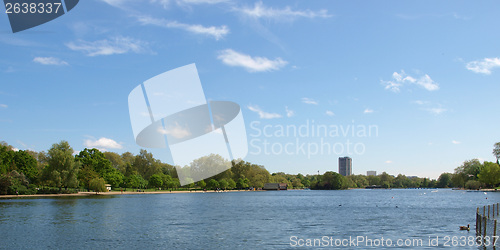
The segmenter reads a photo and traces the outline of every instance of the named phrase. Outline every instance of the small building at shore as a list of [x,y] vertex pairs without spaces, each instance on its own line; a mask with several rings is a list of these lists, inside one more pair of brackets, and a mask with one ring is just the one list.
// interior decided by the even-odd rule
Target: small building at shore
[[263,190],[287,190],[287,184],[285,183],[266,183],[263,188]]

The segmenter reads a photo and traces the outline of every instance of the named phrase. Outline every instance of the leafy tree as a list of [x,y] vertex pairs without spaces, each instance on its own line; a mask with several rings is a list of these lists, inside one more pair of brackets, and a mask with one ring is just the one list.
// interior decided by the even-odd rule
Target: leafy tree
[[497,164],[499,164],[500,154],[500,142],[498,142],[494,144],[493,154],[496,158],[497,160]]
[[[114,187],[118,187],[123,181],[123,175],[116,169],[112,166],[111,161],[106,158],[105,154],[94,148],[90,149],[85,148],[74,158],[82,164],[83,168],[89,168],[85,171],[88,173],[97,173],[99,177],[103,178],[107,183]],[[81,181],[82,177],[87,183],[95,177],[84,177],[84,175],[79,175]]]
[[467,180],[477,180],[477,176],[479,173],[482,165],[478,159],[474,159],[470,160],[464,161],[464,163],[460,166],[455,169],[455,174],[460,174]]
[[99,178],[99,174],[93,170],[93,168],[89,166],[84,166],[79,170],[78,175],[78,179],[80,184],[86,189],[90,191],[91,188],[90,183],[93,180]]
[[204,180],[201,180],[196,183],[197,185],[198,186],[203,189],[206,187],[206,184]]
[[94,190],[96,193],[97,194],[99,192],[106,192],[107,190],[105,186],[105,181],[104,179],[99,177],[100,178],[95,178],[90,181],[90,189]]
[[376,185],[380,185],[381,183],[380,177],[378,176],[367,176],[368,184],[371,186]]
[[14,159],[14,155],[15,153],[12,146],[8,145],[7,143],[2,141],[0,144],[0,174],[5,174],[12,170],[12,167]]
[[354,184],[351,184],[351,187],[356,188],[363,188],[367,186],[368,186],[369,182],[367,177],[362,175],[349,175],[351,176],[347,176],[347,179],[351,181]]
[[46,175],[52,181],[54,185],[60,189],[65,188],[77,187],[78,185],[77,175],[80,165],[75,160],[73,156],[73,150],[67,141],[62,141],[59,143],[53,144],[48,153],[48,165],[46,168],[47,173]]
[[228,189],[232,189],[231,190],[236,188],[236,183],[233,179],[229,179],[228,182]]
[[141,149],[139,155],[136,156],[132,165],[135,171],[145,179],[149,179],[153,174],[157,174],[162,173],[161,168],[161,162],[153,157],[152,153],[148,153],[145,149]]
[[466,182],[465,187],[467,189],[473,189],[473,190],[481,188],[481,182],[480,182],[476,180],[470,180]]
[[103,153],[105,157],[105,158],[109,160],[111,164],[111,166],[119,171],[123,174],[125,174],[126,167],[126,163],[125,162],[120,155],[114,152],[105,152]]
[[132,188],[145,188],[147,185],[148,184],[146,180],[139,175],[132,175],[130,176],[129,176],[126,183],[127,183],[127,187]]
[[13,164],[15,165],[15,169],[19,172],[24,174],[31,182],[34,182],[37,178],[39,173],[38,171],[37,164],[38,164],[36,159],[26,151],[21,150],[14,153]]
[[323,174],[323,175],[319,184],[318,189],[325,189],[329,190],[334,189],[332,190],[346,189],[347,187],[347,182],[345,177],[337,173],[329,171],[328,171]]
[[487,162],[485,161],[478,176],[478,180],[483,183],[485,183],[488,187],[492,187],[496,186],[496,184],[500,183],[500,167],[498,164],[491,162]]
[[150,187],[159,188],[163,185],[163,179],[161,175],[159,174],[155,174],[150,177],[149,182],[148,182]]
[[241,179],[243,178],[239,178],[236,183],[236,187],[239,189],[244,189],[249,187],[248,183],[248,179],[247,178]]
[[442,173],[439,177],[437,183],[437,187],[440,188],[447,188],[451,186],[452,185],[451,176],[453,176],[449,173]]
[[219,187],[219,183],[218,181],[214,179],[210,179],[207,184],[207,188],[212,189],[217,189]]
[[460,173],[454,173],[453,175],[452,173],[451,180],[454,187],[465,187],[466,179],[467,179],[466,176]]
[[228,183],[226,179],[222,179],[219,183],[219,187],[222,189],[227,189],[228,187]]
[[384,172],[378,176],[380,179],[382,187],[383,186],[384,182],[388,183],[389,185],[394,182],[393,181],[394,177],[390,175],[385,172]]
[[29,190],[28,188],[29,182],[27,178],[25,177],[23,173],[18,173],[17,171],[13,170],[10,173],[6,174],[0,175],[0,194],[4,194],[2,195],[9,194],[11,195],[16,194],[33,194],[37,192],[34,190]]

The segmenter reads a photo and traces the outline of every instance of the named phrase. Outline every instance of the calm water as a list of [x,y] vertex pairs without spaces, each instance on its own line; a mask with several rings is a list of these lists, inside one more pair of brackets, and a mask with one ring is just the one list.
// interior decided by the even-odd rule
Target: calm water
[[[131,195],[88,197],[70,197],[0,200],[0,248],[10,249],[31,248],[72,249],[114,249],[118,248],[135,249],[257,249],[290,248],[302,239],[319,239],[326,236],[339,241],[350,237],[363,236],[373,240],[382,238],[392,240],[395,246],[397,239],[422,239],[424,248],[454,248],[443,246],[445,236],[474,236],[476,207],[500,202],[500,193],[490,193],[443,190],[436,191],[430,190],[347,190],[343,191],[289,191],[267,192],[210,193]],[[439,247],[429,247],[428,240],[430,236],[434,238],[438,236]],[[471,232],[459,231],[457,227],[471,223]],[[367,249],[366,245],[359,243],[358,249]],[[478,247],[467,247],[474,250]]]

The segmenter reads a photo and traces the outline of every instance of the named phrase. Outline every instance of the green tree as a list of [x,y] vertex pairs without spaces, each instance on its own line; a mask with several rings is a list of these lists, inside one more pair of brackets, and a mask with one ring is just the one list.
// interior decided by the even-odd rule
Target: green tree
[[[124,176],[116,169],[112,165],[111,161],[106,158],[105,154],[94,148],[90,149],[85,148],[74,158],[82,164],[83,168],[88,168],[96,173],[108,183],[114,187],[118,187],[123,181]],[[91,177],[85,177],[88,181],[94,179]],[[79,175],[81,181],[81,177],[85,178],[83,175]]]
[[321,178],[318,189],[337,190],[341,189],[345,189],[349,186],[347,186],[347,182],[345,177],[337,173],[329,171],[326,171]]
[[143,149],[141,149],[139,155],[135,156],[134,162],[132,166],[134,167],[134,168],[138,173],[140,175],[145,179],[149,179],[153,174],[157,174],[162,173],[161,168],[161,162],[153,157],[152,153],[150,153]]
[[206,186],[206,184],[204,180],[201,180],[197,182],[197,186],[198,186],[202,189],[204,189]]
[[219,181],[219,187],[222,189],[227,189],[228,187],[228,181],[225,179],[221,179],[223,180]]
[[475,190],[481,188],[481,182],[480,182],[476,180],[470,180],[466,182],[465,187],[466,189],[470,189]]
[[248,179],[246,178],[242,179],[244,178],[238,178],[237,182],[236,183],[236,187],[239,189],[244,189],[249,187],[248,183]]
[[214,179],[210,179],[207,184],[207,188],[210,189],[217,189],[219,187],[219,183],[218,181]]
[[100,178],[95,178],[90,181],[90,189],[94,190],[95,193],[96,191],[96,195],[99,192],[106,192],[107,190],[105,186],[105,181],[104,179],[99,177]]
[[159,188],[163,185],[163,179],[161,175],[162,174],[155,174],[151,176],[148,183],[150,187]]
[[494,144],[493,154],[496,158],[497,160],[497,164],[500,164],[499,162],[500,156],[500,142],[498,142]]
[[439,177],[437,183],[437,187],[440,188],[447,188],[451,186],[452,184],[452,178],[450,173],[442,173]]
[[231,190],[236,188],[236,182],[232,179],[228,179],[228,189],[232,189]]
[[132,175],[128,177],[127,182],[127,187],[132,188],[145,188],[147,185],[147,181],[142,178],[142,176],[138,175]]
[[104,153],[105,158],[109,160],[113,168],[114,168],[121,172],[119,173],[125,174],[126,168],[126,164],[125,162],[120,155],[114,152],[104,152],[103,155]]
[[67,141],[62,141],[59,143],[53,144],[48,153],[48,165],[46,168],[48,178],[53,182],[53,184],[61,190],[63,188],[70,188],[78,186],[77,174],[80,166],[78,162],[76,162],[73,156],[73,150]]
[[14,153],[14,155],[13,162],[17,171],[24,174],[31,182],[37,181],[36,180],[39,174],[37,164],[38,166],[37,160],[31,155],[28,152],[21,150]]
[[12,170],[12,165],[13,165],[15,150],[14,152],[13,147],[2,141],[1,143],[0,141],[0,174],[5,174]]
[[486,162],[485,160],[478,176],[478,180],[483,183],[484,183],[489,187],[496,187],[497,184],[500,183],[500,167],[498,164],[491,162]]
[[90,191],[91,188],[90,183],[91,181],[100,177],[98,173],[94,171],[92,167],[88,166],[84,166],[79,170],[78,174],[78,178],[80,185],[84,186],[82,187]]

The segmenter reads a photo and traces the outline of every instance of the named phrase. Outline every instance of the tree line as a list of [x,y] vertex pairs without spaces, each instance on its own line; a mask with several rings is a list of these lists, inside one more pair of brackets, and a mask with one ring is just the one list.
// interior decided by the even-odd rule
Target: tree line
[[[52,145],[48,151],[37,152],[29,150],[17,150],[5,142],[0,142],[0,194],[24,194],[73,192],[77,189],[82,190],[105,191],[105,184],[109,184],[114,188],[124,189],[128,188],[139,189],[151,188],[169,190],[181,188],[175,167],[154,158],[152,154],[142,149],[137,156],[127,151],[121,155],[113,152],[102,152],[96,148],[90,149],[86,148],[75,155],[73,149],[66,140]],[[466,161],[452,173],[442,173],[437,180],[425,178],[409,177],[404,175],[392,176],[385,172],[376,176],[352,175],[346,177],[334,172],[327,172],[322,175],[287,174],[282,172],[270,173],[263,166],[240,160],[229,162],[218,155],[211,155],[203,157],[194,161],[188,166],[183,167],[180,171],[188,171],[200,165],[208,165],[215,163],[230,164],[231,168],[207,179],[192,183],[183,187],[190,189],[196,188],[203,189],[237,189],[262,188],[265,183],[286,183],[291,188],[331,189],[364,188],[370,186],[378,186],[384,188],[443,188],[456,187],[472,189],[483,188],[493,188],[500,183],[500,166],[498,162],[500,155],[500,143],[495,143],[493,153],[497,159],[496,163],[486,161],[482,163],[476,159]]]

